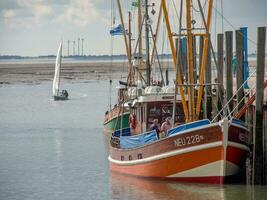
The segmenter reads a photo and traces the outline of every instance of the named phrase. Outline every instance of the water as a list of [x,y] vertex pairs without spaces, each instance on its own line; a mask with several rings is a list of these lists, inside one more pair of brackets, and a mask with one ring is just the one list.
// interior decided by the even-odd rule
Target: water
[[131,178],[109,173],[107,154],[107,146],[108,140],[102,132],[102,126],[103,114],[108,106],[108,91],[109,85],[108,81],[92,81],[87,83],[64,84],[64,88],[68,89],[71,100],[62,102],[54,102],[51,98],[51,84],[45,83],[38,85],[8,85],[0,87],[0,200],[30,200],[43,199],[47,200],[86,199],[94,199],[98,200],[109,199],[194,199],[267,199],[267,187],[257,187],[253,188],[242,185],[229,185],[223,186],[199,184],[186,184],[153,180]]

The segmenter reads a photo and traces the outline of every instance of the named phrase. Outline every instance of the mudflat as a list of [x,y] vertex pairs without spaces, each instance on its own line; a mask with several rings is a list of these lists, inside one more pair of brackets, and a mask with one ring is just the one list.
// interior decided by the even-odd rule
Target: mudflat
[[[62,64],[61,77],[64,81],[69,82],[75,82],[79,81],[84,82],[92,80],[117,79],[121,78],[126,79],[129,69],[126,61],[116,62],[103,61],[103,62],[82,61],[80,62],[66,62]],[[47,82],[52,81],[54,74],[54,63],[43,63],[33,62],[35,63],[27,62],[17,62],[13,63],[5,62],[0,62],[0,84],[13,84],[17,83],[36,84],[47,81]],[[171,71],[173,71],[173,63],[164,61],[162,68],[163,72],[167,68]],[[249,61],[249,67],[256,67],[256,62],[256,60]],[[157,63],[155,68],[158,69]],[[266,60],[265,67],[267,64]]]

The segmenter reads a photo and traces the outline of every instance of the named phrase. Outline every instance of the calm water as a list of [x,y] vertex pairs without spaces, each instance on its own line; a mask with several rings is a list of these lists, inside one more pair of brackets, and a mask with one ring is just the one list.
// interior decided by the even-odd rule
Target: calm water
[[227,185],[222,187],[214,185],[192,184],[185,184],[152,180],[130,178],[109,173],[107,157],[107,141],[102,132],[102,126],[103,114],[108,106],[108,81],[92,82],[86,83],[63,84],[69,92],[71,100],[63,102],[55,102],[51,100],[51,84],[45,83],[38,85],[9,85],[0,87],[0,200],[19,199],[35,200],[43,199],[47,200],[84,199],[152,199],[230,199],[267,199],[267,187],[252,188],[244,185]]

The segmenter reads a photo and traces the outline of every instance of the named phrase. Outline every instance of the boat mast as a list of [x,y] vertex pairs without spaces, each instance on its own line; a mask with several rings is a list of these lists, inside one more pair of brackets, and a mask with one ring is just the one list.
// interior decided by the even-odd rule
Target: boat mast
[[149,42],[149,26],[148,22],[149,18],[148,13],[148,0],[145,0],[145,30],[146,46],[146,70],[147,82],[147,86],[151,85],[150,84],[150,76],[151,72],[150,59]]
[[122,10],[120,2],[120,0],[117,0],[117,4],[119,12],[120,18],[121,23],[123,31],[124,41],[127,55],[128,61],[130,68],[129,80],[128,83],[133,84],[134,79],[133,74],[133,72],[131,75],[131,73],[133,70],[133,65],[131,61],[131,57],[129,49],[129,47],[126,34],[124,22],[123,17]]
[[189,121],[194,121],[195,119],[195,112],[194,93],[194,72],[193,54],[193,50],[192,35],[193,37],[191,23],[192,23],[191,12],[191,0],[186,0],[186,19],[187,37],[187,46],[188,50],[187,53],[188,79],[188,83],[189,83],[187,88],[188,92],[188,97],[189,117]]
[[172,127],[174,127],[175,123],[176,109],[177,93],[177,85],[178,74],[182,72],[180,71],[181,67],[181,57],[178,56],[180,55],[179,51],[181,47],[180,44],[181,36],[182,20],[183,0],[181,0],[180,3],[180,9],[179,26],[179,30],[177,42],[177,46],[176,53],[178,61],[178,66],[176,66],[175,82],[176,84],[175,84],[174,101],[173,105],[172,122]]
[[138,33],[140,33],[139,38],[139,42],[138,47],[139,45],[138,54],[138,80],[142,80],[142,31],[141,33],[142,29],[142,0],[138,0]]
[[[155,41],[152,48],[151,58],[150,63],[153,63],[155,58],[156,50],[156,43],[158,40],[158,35],[160,27],[160,25],[162,14],[162,3],[160,3],[159,14],[158,16],[156,28],[154,41]],[[154,37],[153,34],[152,37]]]
[[128,33],[129,49],[129,53],[130,57],[129,62],[131,63],[130,67],[131,65],[130,72],[130,83],[133,83],[134,79],[134,69],[132,63],[132,46],[131,42],[132,38],[131,35],[132,37],[131,26],[131,12],[129,12],[128,15],[129,20],[128,23]]
[[[173,60],[173,64],[175,71],[178,70],[177,67],[177,56],[173,40],[173,34],[171,30],[168,13],[166,4],[165,0],[162,0],[162,7],[165,20],[166,28],[168,33],[168,37],[170,45]],[[178,72],[177,75],[177,83],[175,83],[179,85],[179,87],[182,103],[183,109],[185,116],[185,121],[187,122],[189,121],[188,114],[188,110],[185,96],[184,91],[184,89],[182,85],[183,84],[182,80],[181,73]]]
[[[202,98],[203,92],[203,87],[205,70],[207,54],[208,54],[208,49],[210,41],[210,32],[209,34],[211,21],[212,12],[213,0],[208,0],[208,11],[207,20],[205,21],[203,16],[204,25],[205,25],[206,32],[207,33],[203,34],[204,38],[204,44],[202,56],[201,68],[199,80],[199,86],[197,103],[196,108],[196,119],[199,119],[200,110]],[[202,15],[203,15],[203,11],[201,5],[200,0],[198,0],[199,9],[200,9]]]

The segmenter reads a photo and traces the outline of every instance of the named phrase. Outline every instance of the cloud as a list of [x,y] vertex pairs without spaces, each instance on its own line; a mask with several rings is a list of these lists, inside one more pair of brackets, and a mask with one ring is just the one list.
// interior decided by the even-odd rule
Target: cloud
[[16,3],[16,8],[12,9],[5,9],[2,11],[5,24],[11,27],[16,27],[21,26],[26,27],[30,27],[34,25],[38,25],[42,19],[43,19],[48,16],[52,13],[52,8],[49,6],[45,4],[47,3],[43,0],[17,0]]
[[63,12],[58,18],[59,21],[63,23],[67,23],[65,22],[79,26],[86,26],[100,17],[100,15],[95,6],[95,5],[92,0],[71,0],[69,4],[65,6],[65,10]]

